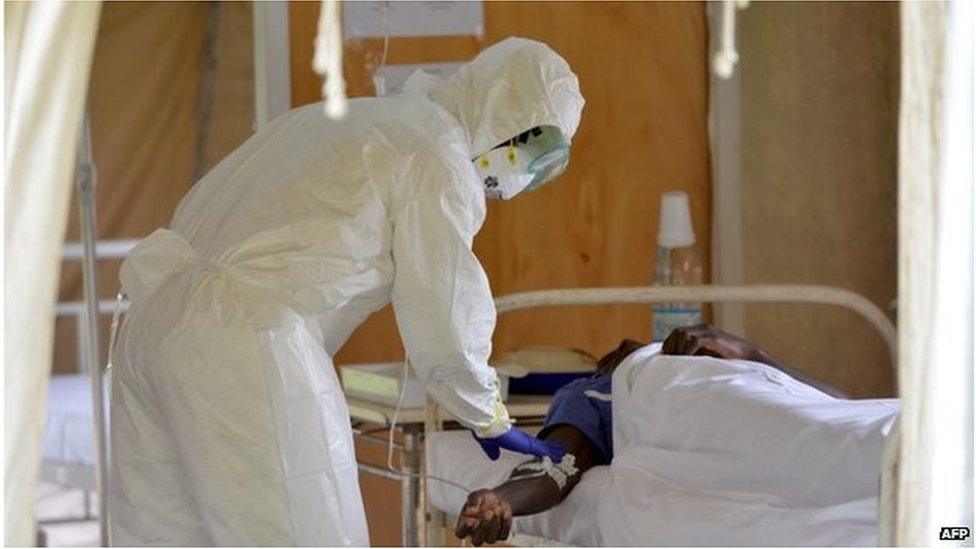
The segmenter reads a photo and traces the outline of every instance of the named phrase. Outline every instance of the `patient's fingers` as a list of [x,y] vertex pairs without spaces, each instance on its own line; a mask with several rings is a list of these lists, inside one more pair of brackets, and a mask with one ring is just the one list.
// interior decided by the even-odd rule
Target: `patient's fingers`
[[472,533],[471,538],[472,543],[476,546],[480,546],[484,543],[488,533],[490,524],[494,516],[492,512],[489,511],[483,514],[479,523]]
[[486,528],[487,532],[485,538],[485,542],[492,543],[498,541],[502,525],[501,522],[501,516],[495,515],[487,524]]
[[480,506],[476,504],[466,504],[462,509],[461,514],[459,515],[455,530],[455,535],[459,538],[463,538],[471,534],[478,526],[480,522],[481,512]]
[[462,539],[470,535],[479,522],[477,518],[465,516],[459,516],[455,530],[456,537]]
[[498,541],[503,541],[508,539],[513,521],[511,508],[505,505],[501,519],[501,529],[499,533]]
[[481,534],[484,530],[484,521],[479,518],[469,518],[462,528],[455,532],[455,534],[459,539],[463,539],[469,537],[475,545],[480,545],[483,535]]
[[481,546],[483,543],[483,534],[482,536],[483,528],[480,527],[476,529],[471,534],[470,538],[472,545],[477,546]]

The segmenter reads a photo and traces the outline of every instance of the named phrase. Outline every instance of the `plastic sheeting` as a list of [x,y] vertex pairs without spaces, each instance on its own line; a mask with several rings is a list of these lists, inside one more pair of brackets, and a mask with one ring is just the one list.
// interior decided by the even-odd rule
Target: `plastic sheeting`
[[971,2],[901,2],[902,25],[902,75],[899,138],[899,316],[899,390],[903,403],[895,543],[900,545],[923,546],[939,544],[940,527],[973,526],[972,458],[973,376],[973,6]]
[[54,314],[61,248],[66,224],[76,145],[85,99],[100,2],[8,2],[4,4],[5,86],[5,313],[5,541],[7,545],[27,545],[35,542],[34,515],[35,490],[39,467],[45,400],[51,360]]

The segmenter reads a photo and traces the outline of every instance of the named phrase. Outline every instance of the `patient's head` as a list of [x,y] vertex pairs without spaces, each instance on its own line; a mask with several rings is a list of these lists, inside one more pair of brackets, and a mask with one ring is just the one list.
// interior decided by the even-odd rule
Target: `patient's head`
[[625,339],[614,349],[599,359],[598,364],[597,371],[603,373],[611,372],[628,356],[633,352],[647,345],[641,342],[629,339]]

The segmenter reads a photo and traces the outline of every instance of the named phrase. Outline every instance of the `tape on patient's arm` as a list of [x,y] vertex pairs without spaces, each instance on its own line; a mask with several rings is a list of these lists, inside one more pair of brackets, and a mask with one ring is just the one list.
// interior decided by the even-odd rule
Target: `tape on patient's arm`
[[555,463],[548,457],[544,457],[539,461],[532,461],[521,464],[513,472],[512,479],[519,479],[534,478],[546,476],[553,480],[557,486],[561,491],[566,485],[570,477],[576,475],[579,471],[575,465],[575,456],[567,452],[559,463]]

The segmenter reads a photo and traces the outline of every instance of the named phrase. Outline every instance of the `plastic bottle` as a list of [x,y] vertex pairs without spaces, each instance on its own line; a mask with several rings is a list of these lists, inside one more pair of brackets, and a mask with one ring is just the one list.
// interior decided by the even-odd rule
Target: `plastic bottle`
[[[695,245],[696,240],[692,224],[687,193],[679,191],[671,191],[662,194],[660,227],[657,237],[656,259],[653,276],[655,286],[702,285],[703,270],[700,258]],[[673,329],[703,323],[702,303],[658,303],[652,307],[652,337],[654,341],[663,341]]]

